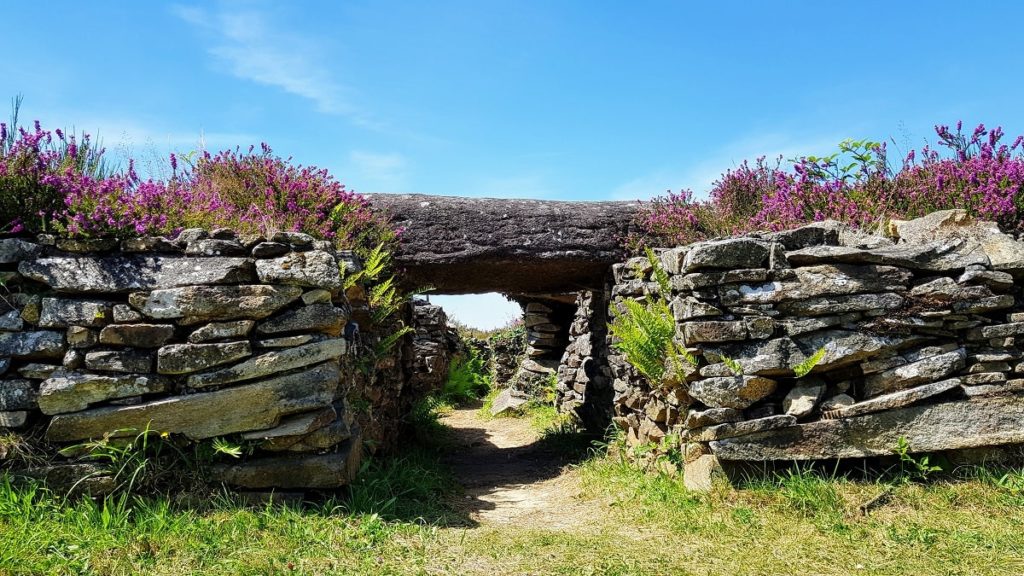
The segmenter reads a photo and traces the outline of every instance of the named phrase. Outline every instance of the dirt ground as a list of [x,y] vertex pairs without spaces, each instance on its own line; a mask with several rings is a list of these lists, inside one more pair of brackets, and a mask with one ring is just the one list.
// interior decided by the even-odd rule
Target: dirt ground
[[592,499],[582,499],[580,480],[565,454],[540,442],[540,435],[527,419],[507,418],[482,419],[478,405],[457,409],[442,418],[442,422],[453,429],[454,445],[446,459],[464,490],[455,506],[464,511],[470,519],[482,525],[515,525],[522,528],[538,528],[550,530],[584,529],[597,526],[605,511],[602,503]]

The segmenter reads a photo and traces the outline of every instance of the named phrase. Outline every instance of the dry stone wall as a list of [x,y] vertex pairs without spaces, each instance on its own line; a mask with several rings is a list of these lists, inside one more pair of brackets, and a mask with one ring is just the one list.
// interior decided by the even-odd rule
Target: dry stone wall
[[[659,443],[668,436],[681,440],[689,484],[705,484],[719,462],[828,459],[891,455],[902,438],[914,453],[1024,443],[1024,303],[1021,288],[1024,277],[1024,245],[989,223],[974,221],[961,211],[946,211],[908,222],[893,222],[888,237],[860,235],[835,222],[823,222],[790,231],[693,244],[659,252],[661,265],[669,273],[676,337],[697,359],[696,367],[685,362],[676,377],[653,385],[637,375],[610,341],[608,365],[613,378],[615,421],[632,444]],[[623,314],[623,298],[655,298],[659,290],[645,258],[615,266],[609,315]],[[797,378],[798,367],[811,367],[810,374]]]
[[279,233],[270,238],[241,237],[228,230],[186,230],[173,240],[154,238],[74,241],[42,236],[36,241],[14,238],[0,239],[0,264],[6,292],[0,303],[0,426],[27,435],[38,435],[55,448],[103,437],[133,436],[147,429],[202,442],[224,436],[251,448],[251,454],[213,467],[212,478],[240,488],[333,488],[347,483],[359,466],[361,435],[345,399],[352,378],[355,329],[339,272],[339,260],[352,258],[302,233]]

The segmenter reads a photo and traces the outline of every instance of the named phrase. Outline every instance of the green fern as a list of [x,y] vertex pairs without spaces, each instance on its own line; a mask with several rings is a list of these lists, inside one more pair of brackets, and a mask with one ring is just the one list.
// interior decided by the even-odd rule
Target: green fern
[[665,373],[666,354],[670,349],[675,331],[675,322],[665,302],[657,301],[645,305],[637,300],[628,299],[624,301],[626,312],[615,318],[608,328],[620,341],[614,346],[624,353],[628,362],[652,382],[660,382]]
[[380,340],[374,348],[374,354],[376,357],[380,357],[386,354],[406,335],[414,331],[414,328],[407,326],[403,326],[396,331]]
[[811,356],[802,362],[793,367],[793,370],[797,378],[801,378],[807,375],[816,366],[823,360],[827,352],[825,346],[819,349]]
[[660,259],[649,246],[645,248],[646,255],[650,264],[653,269],[652,275],[660,289],[660,293],[664,296],[670,295],[671,287],[670,280],[668,274],[661,265]]
[[724,355],[720,355],[721,360],[734,374],[738,376],[742,376],[744,372],[742,365],[737,361],[729,357]]
[[240,458],[243,452],[242,446],[232,443],[224,439],[224,438],[213,438],[211,445],[214,452],[218,454],[222,454],[236,458]]

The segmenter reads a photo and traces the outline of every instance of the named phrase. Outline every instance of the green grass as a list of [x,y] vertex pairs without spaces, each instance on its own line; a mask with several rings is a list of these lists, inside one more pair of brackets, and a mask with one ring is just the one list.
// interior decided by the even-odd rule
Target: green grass
[[[299,574],[1014,574],[1024,573],[1024,471],[971,467],[926,483],[865,481],[802,467],[748,479],[735,490],[719,489],[707,494],[687,493],[678,477],[641,471],[619,455],[622,451],[596,451],[572,472],[580,477],[578,497],[590,504],[587,527],[563,531],[515,523],[474,526],[459,510],[460,491],[440,460],[446,444],[417,444],[397,458],[368,462],[358,482],[342,495],[303,505],[249,505],[227,494],[188,504],[182,499],[163,497],[65,501],[31,483],[15,484],[0,478],[0,574],[241,574],[293,572]],[[866,516],[859,505],[890,489],[890,499]],[[436,422],[436,409],[424,408],[423,422]],[[555,427],[544,441],[560,433]]]

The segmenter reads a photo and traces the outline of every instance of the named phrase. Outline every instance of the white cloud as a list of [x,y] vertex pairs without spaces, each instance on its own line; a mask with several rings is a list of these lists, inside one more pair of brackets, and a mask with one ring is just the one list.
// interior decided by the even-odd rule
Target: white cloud
[[358,125],[373,128],[377,122],[350,103],[349,89],[335,79],[329,70],[317,64],[326,60],[322,47],[311,37],[276,29],[266,14],[253,9],[240,10],[226,7],[212,10],[191,6],[175,6],[172,11],[182,20],[211,35],[213,40],[207,51],[233,75],[242,79],[277,88],[312,101],[320,112],[345,116]]
[[349,162],[354,171],[353,181],[358,184],[358,189],[367,193],[382,192],[401,192],[406,190],[408,186],[406,171],[407,161],[403,155],[395,153],[377,153],[360,150],[354,150],[349,153]]
[[800,138],[778,133],[767,133],[745,137],[732,142],[695,161],[681,162],[679,166],[654,168],[648,173],[627,181],[613,190],[612,197],[619,200],[649,199],[670,190],[691,189],[698,198],[704,198],[713,184],[725,171],[736,167],[745,160],[753,161],[761,155],[772,161],[781,155],[784,161],[799,156],[827,153],[835,148],[844,137],[835,135],[821,136],[811,136]]

